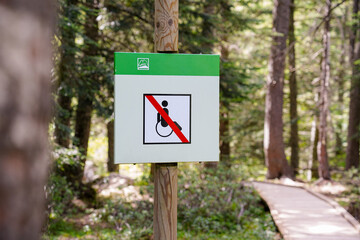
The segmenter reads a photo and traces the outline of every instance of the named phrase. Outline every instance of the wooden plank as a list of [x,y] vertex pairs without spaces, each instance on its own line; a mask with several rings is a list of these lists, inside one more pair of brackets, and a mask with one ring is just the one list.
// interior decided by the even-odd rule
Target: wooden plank
[[316,240],[336,240],[334,239],[351,240],[360,239],[360,233],[357,228],[359,223],[355,220],[349,217],[347,212],[339,206],[334,206],[335,203],[330,203],[318,194],[313,193],[309,190],[299,187],[286,186],[278,184],[254,182],[253,185],[263,199],[267,202],[274,220],[285,240],[307,240],[311,239]]
[[336,202],[334,200],[330,199],[323,195],[310,190],[306,188],[304,189],[313,195],[323,200],[328,203],[351,224],[354,226],[354,227],[358,232],[360,235],[360,223],[349,213]]
[[359,238],[357,237],[353,237],[335,236],[327,236],[323,237],[315,236],[301,235],[297,235],[299,236],[292,236],[287,239],[290,240],[305,240],[303,239],[310,240],[359,240]]

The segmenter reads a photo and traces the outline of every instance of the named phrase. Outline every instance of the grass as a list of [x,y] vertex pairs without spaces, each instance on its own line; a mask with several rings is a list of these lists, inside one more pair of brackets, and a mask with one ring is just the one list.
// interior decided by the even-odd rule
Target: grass
[[[279,239],[276,227],[269,212],[263,206],[260,198],[253,189],[244,185],[243,181],[249,178],[246,165],[235,164],[231,169],[219,166],[215,172],[206,170],[199,164],[193,165],[182,165],[178,181],[178,239],[204,240],[212,239],[216,240],[227,239],[259,239],[266,240]],[[144,199],[130,200],[121,196],[97,199],[95,205],[79,208],[73,203],[77,193],[68,194],[66,198],[60,198],[58,192],[70,192],[71,185],[63,183],[64,179],[52,176],[49,195],[53,197],[50,202],[51,210],[47,228],[42,239],[102,239],[145,240],[152,239],[153,203],[153,186],[145,175],[133,182],[139,188],[138,192]]]
[[[76,216],[71,216],[67,219],[58,219],[50,223],[47,234],[44,233],[43,240],[47,240],[80,239],[78,240],[86,239],[111,240],[115,239],[132,240],[151,239],[151,234],[142,236],[135,233],[138,229],[131,229],[131,227],[123,230],[117,230],[115,226],[105,226],[101,224],[97,225],[83,225],[73,222],[74,220],[79,218],[80,214]],[[181,223],[178,224],[178,240],[237,240],[280,239],[278,234],[276,233],[276,229],[269,214],[265,214],[256,218],[235,230],[225,233],[204,232],[188,231],[181,228]]]

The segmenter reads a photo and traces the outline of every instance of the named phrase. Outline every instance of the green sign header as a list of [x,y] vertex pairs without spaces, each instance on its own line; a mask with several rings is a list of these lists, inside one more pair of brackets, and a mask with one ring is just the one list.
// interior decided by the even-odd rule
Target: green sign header
[[117,53],[114,54],[114,75],[168,75],[191,76],[219,76],[219,55],[196,54],[174,54],[152,53]]

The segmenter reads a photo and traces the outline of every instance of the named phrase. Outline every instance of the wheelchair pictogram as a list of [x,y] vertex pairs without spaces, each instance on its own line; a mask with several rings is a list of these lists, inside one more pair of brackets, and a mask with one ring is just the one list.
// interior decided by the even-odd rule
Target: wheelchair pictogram
[[[158,135],[162,137],[168,137],[174,132],[173,130],[166,121],[161,115],[160,113],[157,113],[157,122],[155,128]],[[162,104],[164,112],[169,115],[169,111],[168,108],[165,108],[168,106],[168,102],[165,100],[161,102],[163,103]],[[176,126],[177,126],[180,131],[182,130],[181,126],[175,121],[174,122]]]
[[144,144],[177,143],[190,143],[190,138],[191,100],[191,94],[144,94]]

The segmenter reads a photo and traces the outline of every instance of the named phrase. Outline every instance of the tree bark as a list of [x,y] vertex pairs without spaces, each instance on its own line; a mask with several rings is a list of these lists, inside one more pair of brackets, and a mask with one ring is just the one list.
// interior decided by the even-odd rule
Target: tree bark
[[[61,91],[59,91],[58,94],[57,105],[58,103],[59,108],[57,109],[55,125],[55,142],[61,146],[67,148],[69,147],[70,143],[70,124],[72,108],[71,107],[71,102],[72,98]],[[61,81],[63,80],[58,80]]]
[[311,181],[312,177],[318,178],[318,165],[317,150],[317,146],[319,138],[318,122],[318,118],[319,117],[315,116],[312,124],[311,133],[311,154],[309,158],[308,165],[307,181]]
[[[312,123],[310,139],[311,148],[311,152],[309,157],[307,171],[307,180],[311,182],[312,177],[318,177],[318,164],[317,151],[317,147],[319,136],[318,122],[319,120],[318,112],[316,111],[314,115],[314,118]],[[315,96],[315,101],[316,106],[318,105],[319,97],[319,93],[320,92],[316,91]]]
[[274,0],[273,19],[273,31],[274,35],[272,39],[272,44],[268,68],[269,72],[267,80],[265,115],[264,132],[264,143],[265,161],[268,168],[267,175],[268,179],[278,178],[283,176],[292,177],[291,170],[287,162],[284,149],[283,134],[283,121],[282,117],[283,113],[283,90],[284,78],[285,56],[286,42],[289,26],[290,0]]
[[[204,8],[204,16],[202,24],[202,36],[204,37],[205,41],[203,45],[202,44],[202,49],[203,53],[207,54],[211,54],[213,53],[214,43],[214,26],[211,20],[211,18],[214,14],[215,13],[215,9],[214,2],[212,1],[205,1]],[[207,169],[213,169],[217,168],[218,164],[218,162],[205,162],[203,166]],[[220,158],[221,156],[221,146],[220,148]],[[220,128],[220,136],[221,134],[221,126]],[[220,146],[221,144],[221,139],[220,141]]]
[[[57,98],[58,109],[55,124],[55,141],[61,146],[68,148],[70,144],[70,130],[71,128],[70,123],[72,112],[71,103],[72,97],[72,93],[68,90],[72,87],[72,82],[75,78],[75,72],[73,68],[75,64],[75,50],[76,46],[75,41],[76,33],[72,27],[66,26],[61,31],[61,60],[59,65],[58,74],[59,77],[58,82],[58,100]],[[66,3],[66,9],[63,9],[63,14],[68,20],[71,25],[75,24],[78,16],[78,12],[75,8],[79,0],[68,0]]]
[[[229,108],[230,108],[229,104],[223,102],[221,103],[220,116],[220,161],[226,165],[227,167],[231,167],[230,158],[231,149],[230,146],[230,113]],[[223,36],[222,38],[221,51],[221,57],[222,61],[226,63],[227,62],[229,61],[229,55],[230,53],[229,48],[226,43],[228,40],[227,36]]]
[[107,124],[108,142],[108,160],[107,164],[108,172],[118,172],[118,164],[114,164],[114,120],[112,120]]
[[289,33],[288,42],[289,49],[288,52],[289,71],[290,75],[289,77],[290,97],[290,119],[291,127],[290,136],[291,158],[291,167],[294,173],[296,173],[299,166],[299,147],[298,126],[297,103],[297,93],[296,70],[296,66],[295,43],[296,41],[294,31],[294,17],[295,5],[294,0],[291,0],[290,13]]
[[330,174],[328,161],[327,146],[327,123],[329,108],[329,96],[330,74],[330,30],[331,8],[331,0],[326,0],[326,5],[324,26],[323,35],[323,52],[321,65],[320,88],[320,92],[319,107],[320,111],[319,120],[319,139],[317,147],[317,151],[319,164],[318,172],[319,170],[319,177],[323,179],[330,179]]
[[[339,27],[341,36],[341,41],[340,45],[341,53],[339,59],[339,68],[338,73],[335,79],[337,83],[337,87],[338,115],[342,116],[344,111],[344,98],[345,70],[347,66],[346,61],[346,48],[347,44],[346,42],[347,28],[346,26],[347,22],[348,10],[346,7],[345,13],[342,17],[338,22]],[[338,156],[343,153],[343,142],[342,138],[343,132],[342,124],[343,120],[339,119],[336,123],[335,138],[336,143],[335,144],[335,154]]]
[[76,137],[77,141],[75,145],[79,147],[79,149],[83,156],[82,161],[84,163],[85,163],[87,154],[88,144],[90,133],[91,121],[91,117],[93,108],[92,103],[92,99],[90,99],[90,97],[85,96],[81,93],[78,98],[78,104],[76,112],[75,139]]
[[213,17],[215,13],[215,9],[214,2],[212,1],[205,1],[204,6],[204,16],[202,26],[202,37],[203,35],[205,41],[202,46],[203,52],[203,53],[208,54],[212,54],[215,40],[214,42],[214,25],[211,18]]
[[229,111],[227,108],[220,113],[220,161],[221,161],[227,165],[231,165],[229,161],[230,161],[230,151],[229,130]]
[[51,111],[51,101],[50,74],[52,66],[52,46],[51,42],[54,32],[55,1],[27,0],[18,0],[16,1],[0,1],[0,132],[1,136],[0,143],[0,239],[13,240],[22,239],[31,240],[40,239],[40,233],[45,215],[45,198],[44,187],[46,183],[49,163],[48,130]]
[[[79,84],[78,88],[78,104],[76,114],[75,136],[78,142],[76,144],[79,148],[83,156],[82,161],[84,165],[86,160],[88,144],[90,132],[92,111],[93,111],[93,95],[92,88],[91,84]],[[98,51],[96,44],[99,38],[98,29],[98,24],[96,20],[97,16],[94,12],[90,11],[86,14],[85,34],[88,39],[85,45],[84,54],[86,59],[84,65],[88,68],[93,68],[96,66],[86,66],[90,64],[95,64],[95,61],[91,61],[91,58],[96,56]],[[86,74],[83,80],[84,82],[89,81],[93,82],[94,85],[98,78],[97,74],[90,73]],[[86,0],[86,6],[90,9],[98,10],[99,6],[97,0]],[[86,86],[83,89],[82,86]],[[81,173],[82,176],[82,170]]]
[[358,30],[359,24],[358,20],[359,4],[359,0],[353,0],[353,21],[352,30],[350,36],[350,58],[352,66],[351,93],[350,94],[349,117],[348,132],[347,139],[346,162],[346,169],[353,167],[359,168],[359,136],[360,114],[360,71],[359,66],[354,63],[360,59],[360,47],[356,48],[356,44],[360,44],[360,35]]

